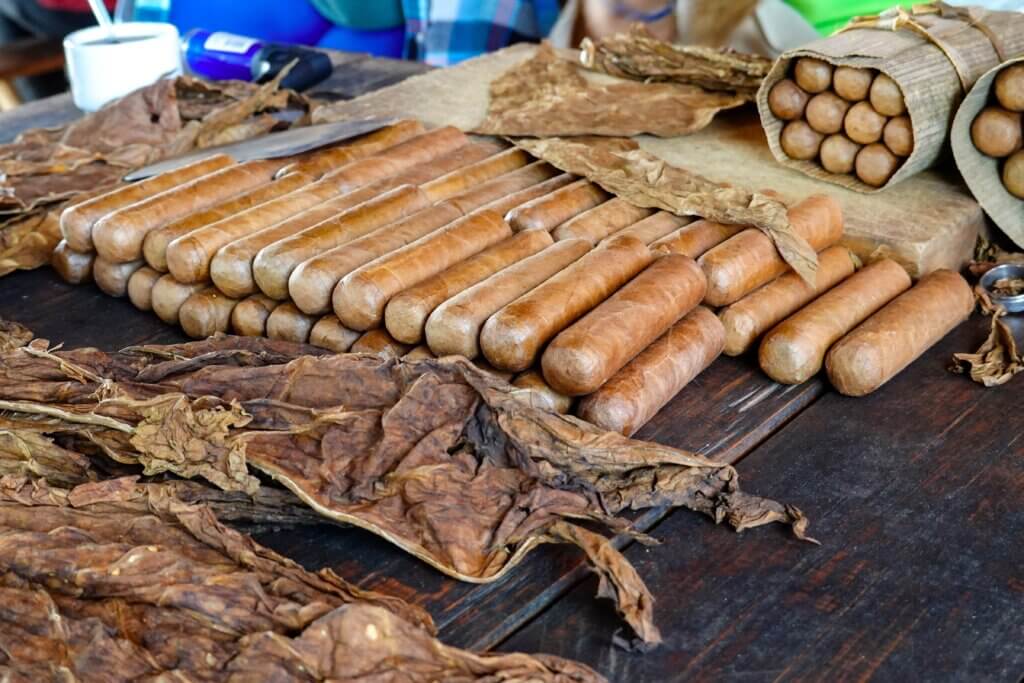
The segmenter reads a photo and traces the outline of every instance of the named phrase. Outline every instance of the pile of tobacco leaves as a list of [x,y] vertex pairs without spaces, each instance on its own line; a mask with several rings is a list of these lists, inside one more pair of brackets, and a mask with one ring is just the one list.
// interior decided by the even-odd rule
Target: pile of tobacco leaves
[[[741,529],[777,521],[788,524],[803,539],[807,522],[799,509],[740,492],[735,469],[686,452],[609,433],[574,418],[540,411],[516,399],[510,386],[459,358],[405,362],[358,354],[333,355],[312,347],[257,338],[218,337],[180,345],[132,347],[112,354],[93,349],[51,350],[43,339],[30,342],[15,327],[0,359],[0,465],[15,522],[0,522],[0,533],[74,534],[86,510],[98,529],[108,508],[122,515],[157,515],[160,525],[184,525],[194,537],[198,526],[216,525],[217,535],[230,534],[215,518],[251,522],[303,523],[310,519],[298,503],[328,519],[366,528],[455,578],[482,583],[504,576],[538,543],[567,543],[580,547],[601,579],[600,594],[612,598],[640,644],[653,645],[661,640],[653,618],[653,600],[636,571],[601,532],[633,533],[622,511],[665,505],[684,506]],[[338,675],[345,646],[376,650],[351,634],[372,633],[415,640],[393,651],[422,653],[393,666],[426,672],[421,678],[481,675],[523,667],[523,678],[592,681],[594,672],[555,659],[478,657],[442,646],[422,629],[423,615],[396,600],[358,594],[345,585],[345,596],[314,609],[288,604],[287,610],[228,592],[216,601],[204,596],[201,623],[226,619],[260,622],[233,635],[207,658],[211,672],[222,674],[234,667],[281,667],[293,673],[316,661],[311,680]],[[94,617],[135,644],[132,622],[117,621],[105,610],[159,610],[177,590],[138,582],[126,596],[102,588],[97,595],[79,594],[81,586],[147,557],[148,539],[124,540],[118,552],[77,555],[66,538],[60,541],[62,576],[74,598],[60,601],[57,612]],[[11,572],[10,554],[4,553],[5,569],[29,600],[57,601],[50,586],[41,589],[31,578],[51,570],[47,553],[29,552],[34,543],[17,542],[25,575]],[[288,583],[301,569],[275,555],[265,574],[267,584]],[[64,521],[17,509],[38,499]],[[248,550],[232,559],[274,555],[233,534]],[[174,669],[151,650],[146,672]],[[288,613],[288,624],[267,623],[264,611]],[[197,609],[193,589],[185,589],[180,609]],[[268,477],[284,485],[290,493],[264,483]],[[180,615],[147,616],[145,620],[180,619]],[[290,568],[275,581],[272,566]],[[124,603],[116,609],[105,602],[113,596]],[[95,598],[103,608],[79,604]],[[39,519],[40,529],[22,529]]]

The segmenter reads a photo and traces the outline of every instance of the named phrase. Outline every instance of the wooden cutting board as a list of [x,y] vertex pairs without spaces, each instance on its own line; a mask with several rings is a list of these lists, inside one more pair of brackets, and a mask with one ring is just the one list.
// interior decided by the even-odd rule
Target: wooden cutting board
[[[772,158],[752,104],[740,110],[721,114],[711,126],[694,135],[676,138],[637,137],[642,147],[671,163],[714,180],[752,189],[775,189],[787,203],[815,193],[830,193],[842,203],[846,224],[844,243],[865,260],[884,254],[902,263],[915,277],[939,268],[959,269],[970,257],[985,216],[953,170],[935,170],[922,173],[886,191],[867,195],[814,179],[778,165]],[[313,113],[315,123],[378,115],[400,115],[419,119],[431,125],[452,125],[470,131],[486,116],[489,82],[533,54],[534,45],[521,44],[446,68],[410,78],[398,84],[349,101],[322,106]]]

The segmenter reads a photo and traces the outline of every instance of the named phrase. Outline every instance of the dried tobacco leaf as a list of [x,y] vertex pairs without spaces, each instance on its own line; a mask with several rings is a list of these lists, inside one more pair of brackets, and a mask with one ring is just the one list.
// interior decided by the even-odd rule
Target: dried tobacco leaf
[[699,87],[675,83],[641,83],[628,79],[606,84],[591,82],[581,74],[579,65],[562,57],[548,44],[542,44],[532,58],[508,71],[491,83],[488,114],[474,132],[486,134],[518,136],[596,135],[627,136],[645,133],[666,137],[690,134],[706,127],[719,111],[739,106],[747,100],[744,96],[709,92]]
[[637,206],[662,209],[680,215],[697,215],[720,223],[755,226],[765,232],[772,240],[784,260],[807,282],[814,283],[818,265],[817,255],[804,238],[793,230],[784,204],[763,194],[717,184],[695,173],[672,165],[639,148],[635,141],[623,138],[577,138],[517,139],[514,144],[564,171],[585,177],[611,193]]
[[1002,278],[995,281],[992,286],[993,292],[1001,296],[1016,296],[1024,293],[1024,278]]
[[27,345],[33,338],[33,333],[26,327],[16,322],[5,320],[0,317],[0,352],[7,351]]
[[979,277],[995,266],[1005,264],[1017,264],[1024,265],[1024,253],[1006,251],[988,240],[983,236],[979,236],[975,248],[974,256],[968,267],[972,274]]
[[605,37],[595,41],[585,37],[581,44],[580,60],[584,67],[614,76],[645,81],[666,81],[699,86],[707,90],[724,91],[743,96],[746,101],[753,101],[762,81],[772,67],[772,61],[762,56],[737,52],[729,49],[690,45],[677,45],[654,38],[643,24],[636,24],[628,32]]
[[[148,457],[133,448],[131,435],[145,422],[154,396],[192,411],[239,407],[252,421],[226,424],[230,433],[219,448],[245,445],[238,451],[248,466],[274,477],[324,516],[369,529],[448,574],[465,581],[484,582],[500,578],[541,542],[569,542],[583,547],[602,576],[602,590],[617,597],[624,618],[641,638],[657,643],[650,597],[626,559],[601,536],[578,528],[583,519],[615,531],[629,531],[628,521],[616,515],[624,510],[671,504],[689,507],[740,529],[776,521],[790,524],[802,539],[807,521],[798,509],[739,493],[735,469],[678,449],[627,439],[571,417],[539,411],[516,400],[513,388],[458,357],[407,363],[362,354],[308,356],[309,347],[250,338],[219,337],[192,344],[136,349],[108,355],[92,349],[44,354],[30,346],[0,355],[0,408],[48,422],[47,433],[96,444],[117,460]],[[172,471],[195,475],[196,460],[177,454],[162,461]],[[216,446],[189,452],[210,454],[209,466],[219,472]],[[217,485],[246,488],[237,478],[217,477]],[[252,364],[233,363],[241,349]]]
[[312,573],[221,524],[208,508],[180,501],[171,491],[120,480],[91,483],[67,490],[24,478],[4,477],[0,482],[0,678],[13,681],[64,680],[274,680],[285,681],[362,680],[479,680],[598,681],[602,678],[587,667],[551,656],[477,655],[443,645],[435,639],[429,615],[404,601],[353,587],[329,570]]
[[980,348],[974,353],[957,353],[953,355],[954,363],[951,369],[955,372],[968,374],[973,381],[988,387],[998,386],[1006,383],[1018,373],[1024,371],[1024,357],[1018,349],[1012,330],[1001,318],[1006,314],[1005,308],[997,307],[992,312],[992,321],[989,335]]

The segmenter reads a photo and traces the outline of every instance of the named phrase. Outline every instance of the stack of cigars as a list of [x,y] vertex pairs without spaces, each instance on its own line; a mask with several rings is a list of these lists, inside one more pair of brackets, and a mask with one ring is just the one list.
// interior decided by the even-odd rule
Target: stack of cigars
[[[350,143],[291,159],[238,163],[216,156],[70,206],[60,217],[64,240],[54,254],[53,265],[70,283],[93,279],[106,294],[122,296],[199,339],[224,331],[314,344],[339,352],[365,352],[410,359],[459,354],[507,380],[524,400],[627,434],[634,433],[723,352],[741,354],[765,332],[775,355],[785,342],[779,330],[833,292],[876,286],[872,270],[899,266],[874,264],[856,275],[853,255],[837,245],[844,227],[838,203],[826,196],[812,196],[789,209],[791,224],[820,254],[821,266],[815,288],[796,277],[761,230],[691,219],[635,206],[503,143],[466,135],[451,127],[426,130],[416,121],[403,121]],[[880,293],[828,332],[829,346],[895,296],[895,287],[878,287]],[[911,345],[879,361],[889,377],[926,348],[922,329],[907,330]],[[946,332],[941,321],[928,324],[940,338]],[[806,379],[776,373],[781,381]],[[902,299],[933,280],[926,278]]]
[[898,84],[886,74],[867,68],[833,65],[816,58],[802,57],[794,60],[790,76],[774,84],[768,94],[768,106],[773,115],[785,122],[779,142],[786,155],[795,160],[816,161],[829,173],[844,175],[854,174],[863,182],[873,187],[884,186],[914,149],[914,137],[903,94]]
[[1003,69],[995,78],[993,92],[994,101],[977,115],[971,125],[971,136],[973,144],[982,154],[1002,160],[1001,179],[1008,192],[1017,198],[1024,199],[1024,130],[1024,64],[1016,64]]

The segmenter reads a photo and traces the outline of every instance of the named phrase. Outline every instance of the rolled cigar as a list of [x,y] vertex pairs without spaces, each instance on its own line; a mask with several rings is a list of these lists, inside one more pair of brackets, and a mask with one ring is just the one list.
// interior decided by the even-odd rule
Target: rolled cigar
[[845,116],[851,104],[834,93],[826,91],[818,94],[811,98],[806,106],[805,117],[811,128],[820,133],[828,135],[840,132],[843,128]]
[[870,144],[881,140],[887,118],[876,112],[869,102],[863,101],[855,104],[848,111],[844,120],[844,130],[847,137],[858,144]]
[[398,341],[409,344],[418,344],[422,340],[426,321],[430,314],[442,303],[459,293],[507,267],[539,252],[554,243],[551,235],[545,231],[527,231],[523,233],[517,233],[497,243],[396,295],[387,304],[384,317],[386,329]]
[[381,324],[386,304],[395,295],[496,243],[511,234],[510,226],[497,213],[487,210],[480,210],[453,222],[442,230],[424,237],[351,272],[339,282],[332,295],[333,308],[342,323],[353,329],[367,330]]
[[719,319],[705,307],[699,305],[638,355],[594,393],[581,399],[576,412],[579,417],[604,429],[630,436],[635,433],[691,381],[712,363],[722,351],[724,333]]
[[[456,208],[465,215],[477,209],[523,191],[529,191],[558,176],[562,176],[561,184],[545,189],[542,195],[571,181],[571,176],[561,174],[557,169],[543,161],[536,161],[523,167],[472,187],[446,200],[447,203]],[[520,201],[524,202],[540,195],[532,195]]]
[[421,189],[432,203],[445,200],[460,194],[480,184],[527,165],[532,160],[529,154],[519,148],[510,148],[492,156],[460,169],[454,170],[440,177],[423,184]]
[[1001,70],[995,79],[994,88],[997,100],[1004,109],[1015,112],[1024,112],[1024,64],[1015,64]]
[[[232,287],[251,286],[249,264],[251,260],[251,278],[267,295],[284,300],[288,294],[288,280],[295,268],[305,261],[373,231],[378,228],[429,206],[431,201],[423,191],[416,186],[426,181],[443,176],[453,169],[472,167],[477,161],[486,160],[489,149],[486,145],[472,144],[461,147],[454,152],[365,188],[367,190],[378,188],[381,196],[360,198],[362,204],[354,205],[346,212],[304,229],[293,235],[279,235],[281,228],[265,231],[247,241],[241,253],[237,254]],[[249,256],[253,246],[261,246],[259,252]],[[238,251],[243,247],[234,246],[231,253]],[[394,181],[406,181],[396,185]]]
[[506,219],[515,232],[531,229],[536,229],[550,231],[582,212],[595,207],[610,198],[609,194],[596,185],[582,178],[549,194],[535,199],[519,206],[509,212]]
[[981,152],[991,157],[1000,158],[1008,156],[1021,148],[1022,144],[1022,131],[1021,114],[990,106],[982,110],[973,121],[971,128],[971,134],[974,145]]
[[[479,208],[490,210],[505,216],[512,210],[531,201],[552,193],[575,182],[576,177],[569,174],[563,173],[537,184],[515,192],[504,197],[493,200]],[[457,204],[461,209],[463,203],[458,198],[454,198],[447,203]]]
[[660,211],[656,213],[614,233],[606,239],[613,239],[624,235],[635,237],[646,244],[650,245],[664,238],[693,221],[691,217],[680,217],[665,211]]
[[281,169],[279,175],[295,172],[300,172],[317,177],[341,167],[351,162],[371,156],[426,132],[423,124],[414,120],[403,120],[394,124],[369,133],[354,140],[338,146],[317,150],[309,155]]
[[266,332],[266,322],[270,314],[277,306],[278,302],[262,294],[256,294],[239,301],[231,313],[231,327],[234,333],[245,336],[264,336]]
[[1005,161],[1002,176],[1002,181],[1008,192],[1021,199],[1024,199],[1024,150],[1015,153]]
[[869,96],[870,88],[875,76],[874,71],[870,69],[846,66],[837,66],[833,74],[833,87],[838,95],[851,103],[866,100]]
[[127,290],[128,298],[137,309],[144,311],[152,310],[152,291],[156,282],[162,275],[154,269],[147,266],[143,266],[134,272],[128,280]]
[[373,156],[354,161],[324,175],[324,179],[330,178],[344,191],[350,191],[431,161],[470,144],[470,139],[458,129],[450,126],[434,129],[390,147]]
[[[590,250],[590,243],[583,239],[566,239],[558,242],[539,253],[502,270],[445,301],[432,312],[425,325],[426,340],[432,351],[439,356],[459,354],[474,360],[480,354],[478,341],[481,329],[487,319],[503,307],[530,291],[574,262]],[[543,231],[528,231],[543,235]]]
[[320,347],[329,349],[337,353],[343,353],[348,351],[352,345],[362,334],[356,331],[350,330],[342,325],[335,315],[329,314],[319,319],[310,330],[309,343]]
[[274,308],[268,317],[266,323],[266,334],[269,338],[300,343],[305,343],[309,340],[310,332],[318,319],[314,316],[310,316],[303,313],[290,302],[284,302]]
[[[711,306],[724,306],[730,304],[789,270],[770,238],[760,230],[751,228],[743,231],[705,253],[698,260],[708,278],[708,290],[705,300]],[[795,233],[803,237],[814,250],[820,251],[839,241],[843,233],[843,218],[841,209],[837,201],[827,195],[815,195],[798,203],[788,210],[788,217]]]
[[791,158],[799,160],[811,160],[818,156],[820,146],[824,136],[816,131],[805,121],[798,120],[787,123],[783,129],[780,138],[780,143],[785,153]]
[[910,287],[911,281],[905,270],[891,259],[882,259],[869,265],[834,287],[771,330],[763,339],[759,351],[759,360],[762,370],[775,381],[785,384],[799,384],[808,380],[820,370],[826,353],[835,342],[899,294]]
[[848,174],[854,171],[856,157],[862,146],[848,139],[842,134],[836,134],[828,137],[823,141],[820,150],[820,160],[823,168],[831,173],[842,174]]
[[354,342],[350,350],[353,353],[367,353],[379,356],[383,358],[400,358],[412,349],[412,345],[404,344],[395,340],[383,329],[374,329],[365,333]]
[[512,384],[515,389],[513,396],[536,409],[561,414],[568,414],[572,407],[573,399],[557,392],[550,387],[539,372],[535,370],[529,370],[518,375],[513,379]]
[[884,73],[879,73],[872,82],[869,97],[872,107],[880,114],[888,117],[899,116],[907,112],[903,94],[898,84]]
[[55,248],[51,258],[51,265],[62,279],[71,284],[82,284],[88,282],[92,279],[92,270],[95,257],[94,252],[81,253],[71,249],[66,240],[62,239]]
[[883,130],[883,140],[887,148],[894,154],[901,157],[907,157],[912,153],[914,144],[913,131],[910,118],[904,115],[892,118],[886,124]]
[[150,266],[160,272],[168,272],[166,257],[167,246],[176,239],[205,226],[296,190],[312,181],[312,176],[296,173],[290,173],[273,182],[269,182],[251,189],[216,205],[189,215],[149,232],[143,243],[143,255]]
[[81,252],[93,251],[92,228],[96,221],[110,213],[217,170],[235,164],[232,158],[226,155],[216,154],[174,170],[147,179],[133,184],[125,185],[87,201],[71,206],[63,211],[60,218],[60,228],[63,237],[74,250]]
[[425,209],[394,223],[382,227],[362,237],[310,259],[297,266],[289,278],[288,288],[290,296],[298,308],[307,314],[321,314],[331,310],[332,293],[340,280],[350,273],[374,260],[412,243],[448,225],[463,216],[457,209],[445,202]]
[[226,333],[230,327],[231,315],[239,300],[228,297],[214,287],[207,287],[202,290],[191,295],[180,307],[178,316],[180,325],[188,336],[195,339],[204,339],[218,333]]
[[724,354],[732,356],[742,355],[765,332],[835,285],[853,274],[856,268],[855,258],[847,248],[842,246],[833,246],[819,253],[819,266],[813,287],[792,271],[784,274],[760,288],[752,292],[719,313],[725,332]]
[[407,361],[415,361],[435,358],[434,355],[426,345],[420,344],[402,356],[402,360]]
[[534,364],[543,345],[603,301],[650,263],[654,258],[649,248],[636,238],[622,237],[608,242],[587,254],[531,291],[504,307],[488,319],[481,330],[479,345],[488,362],[500,369],[516,372],[525,370]]
[[420,188],[404,185],[306,228],[295,234],[267,244],[253,256],[242,253],[234,270],[251,270],[252,278],[262,292],[282,301],[288,297],[288,279],[295,267],[316,254],[345,244],[429,206],[430,202]]
[[651,244],[656,253],[669,253],[680,254],[695,259],[699,258],[705,252],[747,228],[747,226],[729,225],[701,219],[682,227]]
[[777,118],[787,121],[799,120],[803,117],[806,105],[809,99],[808,93],[801,89],[794,81],[787,79],[782,79],[775,84],[769,93],[768,100],[769,109]]
[[858,152],[855,162],[855,169],[857,177],[862,181],[874,187],[881,187],[892,177],[899,165],[899,160],[884,144],[876,143],[865,146]]
[[606,237],[651,215],[654,210],[635,206],[616,196],[594,207],[581,213],[557,227],[552,234],[555,240],[578,238],[587,239],[593,246]]
[[554,390],[570,396],[578,396],[594,392],[648,345],[664,333],[667,329],[700,303],[706,290],[706,279],[700,267],[689,257],[671,254],[656,260],[619,290],[575,323],[558,334],[543,353],[541,365],[545,379]]
[[808,57],[801,57],[796,61],[794,69],[794,79],[800,88],[809,93],[819,93],[825,91],[831,86],[833,69],[832,65],[822,60]]
[[148,233],[185,216],[214,206],[239,194],[268,183],[282,164],[280,160],[253,161],[220,169],[110,213],[95,222],[92,232],[93,243],[98,254],[111,261],[124,262],[139,260],[143,257],[143,242]]
[[830,381],[840,393],[850,396],[862,396],[873,392],[901,371],[971,315],[975,303],[971,288],[960,274],[946,270],[938,270],[922,278],[915,286],[897,297],[836,343],[826,356],[826,367]]
[[93,278],[98,288],[105,293],[114,297],[126,297],[128,282],[132,274],[145,264],[140,260],[126,263],[111,262],[98,255],[93,262],[92,272]]
[[174,279],[172,275],[166,274],[158,279],[151,290],[151,303],[152,309],[163,322],[177,326],[179,320],[178,315],[181,305],[194,293],[203,289],[207,286],[202,283],[183,284]]

